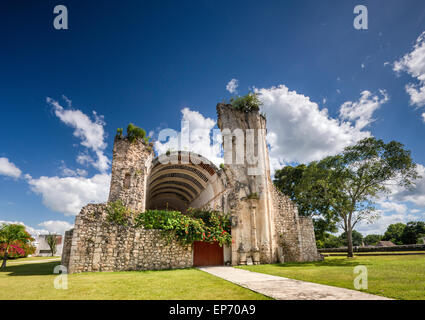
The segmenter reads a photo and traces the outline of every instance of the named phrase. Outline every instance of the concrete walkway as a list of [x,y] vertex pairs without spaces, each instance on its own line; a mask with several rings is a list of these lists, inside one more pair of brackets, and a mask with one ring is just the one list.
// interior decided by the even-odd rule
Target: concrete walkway
[[199,269],[208,273],[267,296],[279,300],[391,300],[383,297],[348,289],[330,286],[269,275],[231,267],[223,266],[215,267],[200,267]]

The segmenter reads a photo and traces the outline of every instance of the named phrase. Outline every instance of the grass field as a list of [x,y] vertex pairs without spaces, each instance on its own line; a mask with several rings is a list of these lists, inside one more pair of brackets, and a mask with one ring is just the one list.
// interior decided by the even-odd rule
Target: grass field
[[11,264],[0,274],[0,300],[9,299],[120,299],[146,299],[153,300],[158,299],[171,300],[175,299],[192,300],[197,299],[201,300],[206,299],[227,299],[231,300],[242,299],[252,300],[257,299],[269,299],[266,297],[196,269],[170,270],[162,271],[85,273],[68,275],[68,290],[55,290],[53,282],[57,275],[53,274],[53,269],[60,261],[36,263],[21,263],[29,260],[19,259],[7,262]]
[[353,281],[356,276],[353,272],[354,267],[358,265],[363,265],[367,267],[368,273],[368,289],[363,291],[396,299],[404,299],[408,300],[415,299],[425,300],[425,255],[408,256],[379,256],[357,257],[350,259],[343,257],[326,257],[324,262],[302,263],[291,263],[267,265],[245,266],[240,268],[246,269],[252,271],[312,282],[346,288],[350,289],[354,289]]

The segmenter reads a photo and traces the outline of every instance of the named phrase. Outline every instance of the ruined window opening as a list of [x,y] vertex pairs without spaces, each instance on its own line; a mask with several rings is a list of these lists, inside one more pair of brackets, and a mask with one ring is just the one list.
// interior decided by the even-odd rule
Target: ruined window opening
[[128,172],[125,176],[124,181],[124,188],[128,188],[126,189],[130,188],[131,180],[131,176]]

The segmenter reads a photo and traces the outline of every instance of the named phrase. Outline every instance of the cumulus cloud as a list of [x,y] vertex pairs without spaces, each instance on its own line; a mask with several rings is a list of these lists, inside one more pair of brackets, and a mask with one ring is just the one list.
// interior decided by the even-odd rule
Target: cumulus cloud
[[354,102],[350,101],[345,102],[340,108],[340,119],[351,121],[355,123],[355,127],[360,130],[364,128],[374,121],[372,117],[374,112],[383,104],[389,100],[388,96],[385,90],[380,90],[381,98],[377,95],[373,96],[371,92],[366,90],[362,92],[359,100]]
[[18,178],[20,177],[22,173],[20,169],[14,164],[10,162],[8,158],[3,158],[5,157],[1,158],[0,159],[0,175],[2,175],[14,178]]
[[420,107],[425,106],[425,31],[417,39],[412,51],[403,56],[402,58],[394,63],[393,70],[396,72],[406,72],[418,81],[416,84],[410,83],[406,85],[406,91],[410,97],[410,104]]
[[232,79],[227,83],[226,88],[227,91],[232,94],[237,93],[238,81],[239,80],[232,78],[234,79]]
[[391,193],[388,198],[392,201],[405,202],[410,202],[415,204],[420,207],[425,207],[425,166],[419,164],[416,169],[421,177],[416,181],[415,181],[414,185],[411,189],[407,189],[400,186],[396,184],[396,185],[391,186]]
[[155,149],[158,154],[163,154],[170,150],[171,151],[181,150],[194,152],[200,154],[205,157],[216,165],[223,163],[221,145],[221,136],[218,131],[213,129],[216,125],[216,121],[210,118],[205,117],[199,112],[190,110],[188,107],[181,110],[182,114],[181,128],[181,132],[166,130],[160,130],[158,138],[154,145]]
[[98,116],[94,110],[93,112],[94,120],[93,120],[81,111],[72,109],[66,109],[63,107],[56,101],[48,97],[46,100],[53,108],[55,114],[62,122],[71,127],[74,128],[74,136],[80,139],[82,145],[88,149],[93,151],[97,158],[96,162],[90,157],[86,157],[87,163],[92,165],[101,172],[105,172],[109,168],[110,160],[104,155],[104,151],[107,146],[104,140],[105,138],[105,134],[104,127],[105,123],[102,116]]
[[65,221],[53,220],[48,220],[50,221],[45,221],[39,224],[38,225],[45,228],[49,233],[60,234],[64,235],[65,231],[69,230],[73,228],[73,224],[71,224]]
[[380,99],[366,91],[362,93],[359,102],[347,102],[341,106],[341,114],[345,119],[331,118],[326,108],[320,109],[317,103],[311,101],[309,97],[289,90],[284,84],[276,87],[255,89],[263,103],[261,110],[267,117],[268,134],[267,139],[270,149],[271,170],[277,169],[287,163],[295,162],[300,163],[307,163],[314,160],[319,160],[326,156],[336,154],[342,151],[346,146],[351,145],[364,138],[370,136],[370,132],[361,130],[373,121],[372,114],[380,105],[388,100],[385,92],[381,91],[384,97]]
[[108,197],[110,181],[110,174],[101,173],[90,178],[80,177],[47,177],[43,176],[37,179],[28,176],[28,183],[30,186],[32,191],[42,196],[43,204],[52,210],[67,215],[77,215],[83,206],[89,203],[98,203],[105,202]]
[[382,209],[382,211],[387,212],[395,212],[401,214],[405,214],[407,211],[407,206],[404,204],[399,203],[395,202],[385,201],[384,202],[380,202],[379,204]]
[[368,224],[365,222],[360,222],[357,227],[357,231],[358,231],[364,235],[373,234],[384,234],[387,228],[390,224],[399,223],[406,223],[410,221],[414,221],[423,220],[423,217],[418,216],[413,214],[398,213],[394,214],[388,213],[381,213],[380,217],[377,221],[372,224]]

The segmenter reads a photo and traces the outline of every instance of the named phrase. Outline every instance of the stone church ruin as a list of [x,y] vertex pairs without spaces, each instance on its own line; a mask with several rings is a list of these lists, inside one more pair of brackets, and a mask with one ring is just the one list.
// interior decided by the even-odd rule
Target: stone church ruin
[[149,230],[131,225],[117,225],[107,220],[107,204],[90,204],[84,207],[76,218],[74,229],[66,232],[61,264],[67,267],[69,273],[93,271],[153,270],[224,264],[231,265],[258,264],[293,261],[314,261],[322,259],[317,251],[312,220],[308,217],[299,216],[296,206],[289,198],[278,191],[271,180],[268,151],[265,137],[266,119],[256,110],[248,111],[235,109],[232,105],[219,103],[217,107],[218,125],[222,133],[225,164],[218,168],[204,157],[194,153],[182,151],[171,152],[155,157],[152,147],[140,140],[131,143],[127,138],[116,137],[114,142],[111,183],[108,203],[119,200],[129,210],[139,213],[152,209],[164,209],[184,212],[190,208],[208,209],[228,213],[231,218],[231,245],[218,246],[217,243],[200,242],[184,245],[176,241],[167,242],[161,235],[160,230]]

